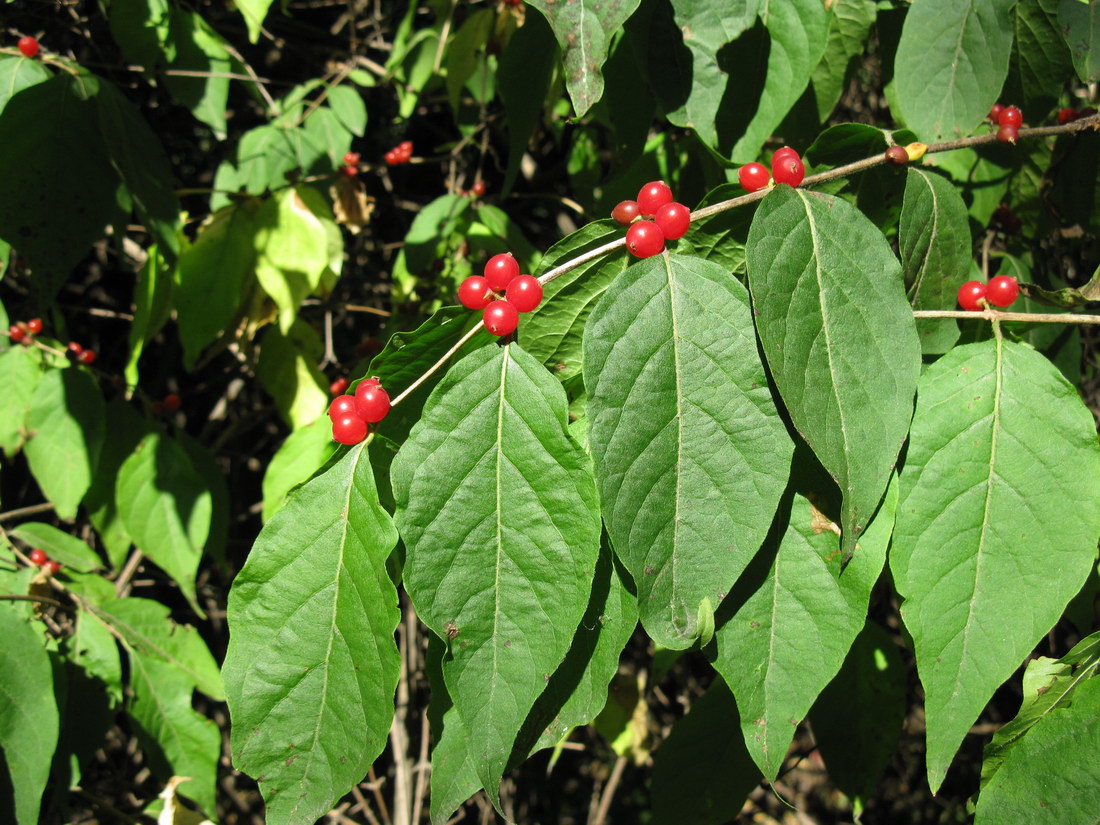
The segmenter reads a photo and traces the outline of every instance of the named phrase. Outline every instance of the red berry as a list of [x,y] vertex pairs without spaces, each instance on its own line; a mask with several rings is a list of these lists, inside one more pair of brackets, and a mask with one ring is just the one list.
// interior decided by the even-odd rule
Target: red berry
[[34,58],[39,52],[39,44],[36,38],[29,36],[25,36],[20,38],[17,45],[20,52],[27,58]]
[[795,152],[791,154],[784,154],[777,162],[773,157],[772,168],[772,177],[776,184],[787,184],[796,188],[803,180],[805,176],[805,170],[802,160]]
[[484,309],[493,298],[492,290],[486,277],[474,275],[468,277],[460,284],[458,292],[458,300],[464,306],[472,310]]
[[74,341],[70,341],[67,346],[68,352],[77,357],[85,350],[82,345]]
[[377,383],[368,380],[359,383],[356,389],[354,397],[358,416],[368,423],[375,423],[381,421],[387,414],[391,406],[391,402],[388,393]]
[[1078,118],[1078,112],[1073,108],[1066,107],[1059,110],[1057,117],[1057,122],[1060,124],[1064,124],[1072,122]]
[[518,312],[525,313],[534,310],[539,304],[543,297],[543,290],[539,281],[531,275],[521,275],[511,281],[506,290],[506,301],[512,304]]
[[36,335],[42,332],[43,328],[43,321],[39,318],[34,318],[27,322],[27,330],[32,334]]
[[355,167],[359,165],[361,161],[360,153],[348,151],[344,156],[343,161],[345,165]]
[[771,162],[773,166],[787,157],[799,158],[800,156],[798,152],[789,146],[784,146],[774,152],[771,159]]
[[685,234],[690,226],[691,214],[687,207],[677,202],[671,202],[659,208],[654,216],[654,220],[666,240],[677,240]]
[[627,247],[631,253],[640,258],[647,258],[659,254],[664,248],[665,239],[659,226],[652,221],[641,221],[629,226],[626,235],[626,241]]
[[327,411],[330,418],[335,421],[340,417],[348,415],[357,415],[356,408],[355,397],[351,395],[339,395],[331,401]]
[[29,555],[29,559],[33,564],[41,566],[48,561],[48,557],[46,553],[39,548],[33,548]]
[[1001,126],[1013,126],[1019,128],[1023,123],[1021,110],[1014,106],[1006,106],[999,114],[997,118],[997,123]]
[[360,443],[366,437],[368,424],[356,414],[345,414],[333,420],[332,431],[334,439],[340,443],[349,446]]
[[483,197],[486,191],[486,186],[483,180],[476,180],[472,186],[470,192],[471,196],[478,198]]
[[959,289],[957,299],[959,304],[964,310],[971,311],[982,311],[984,308],[979,302],[986,297],[986,284],[980,281],[972,280],[963,284]]
[[403,156],[407,159],[412,155],[414,146],[412,141],[407,140],[402,142],[396,147]]
[[172,393],[165,396],[162,402],[164,410],[169,413],[175,413],[181,408],[181,397],[177,394]]
[[348,178],[356,178],[359,171],[357,167],[352,165],[344,165],[340,167],[340,174]]
[[380,387],[381,383],[380,379],[376,376],[372,376],[361,380],[362,381],[356,386],[369,386]]
[[1006,107],[999,103],[996,103],[992,106],[987,118],[991,123],[998,123],[998,119]]
[[13,343],[20,343],[26,338],[28,331],[22,327],[16,324],[14,324],[9,327],[9,334],[10,338]]
[[632,200],[624,200],[617,204],[612,211],[611,215],[612,219],[622,225],[627,226],[631,224],[640,214],[640,209],[638,203]]
[[85,349],[77,356],[77,360],[81,363],[86,365],[90,365],[94,363],[97,357],[96,353],[91,349]]
[[745,165],[740,168],[738,172],[738,178],[741,185],[747,192],[755,192],[765,188],[769,185],[771,177],[766,167],[759,163],[753,162]]
[[1019,286],[1017,281],[1014,277],[1006,275],[998,275],[991,279],[986,286],[985,295],[987,301],[992,305],[1003,308],[1010,306],[1017,298],[1019,294]]
[[906,149],[900,146],[890,146],[885,153],[885,158],[888,163],[897,166],[905,166],[909,161],[909,155]]
[[1001,125],[996,133],[996,137],[999,142],[1003,142],[1015,144],[1018,137],[1018,127],[1011,125]]
[[636,199],[641,215],[646,216],[653,216],[659,208],[673,200],[672,190],[662,181],[651,181],[642,187]]
[[504,290],[513,278],[517,277],[520,273],[519,264],[511,253],[501,253],[491,257],[484,267],[484,276],[490,288],[496,291]]
[[499,336],[504,336],[514,332],[518,324],[518,311],[515,306],[506,300],[494,300],[486,306],[483,315],[483,324],[492,335]]
[[386,164],[392,166],[396,165],[400,162],[396,153],[392,150],[385,152],[384,159]]
[[350,382],[346,377],[339,377],[332,381],[330,385],[330,395],[336,396],[343,395],[346,391]]
[[61,564],[55,560],[47,560],[42,566],[42,568],[48,576],[54,576],[61,570]]

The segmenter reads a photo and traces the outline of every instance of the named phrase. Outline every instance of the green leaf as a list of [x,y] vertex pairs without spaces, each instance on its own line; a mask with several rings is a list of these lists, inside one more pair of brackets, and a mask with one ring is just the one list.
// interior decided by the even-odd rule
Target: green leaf
[[747,263],[758,334],[775,383],[794,424],[843,492],[842,530],[844,555],[848,555],[881,500],[909,426],[920,367],[920,347],[912,314],[904,293],[901,268],[883,236],[857,209],[840,199],[779,186],[760,203],[749,234]]
[[858,543],[852,562],[842,569],[839,539],[826,518],[802,495],[794,495],[785,518],[778,520],[769,541],[750,567],[745,581],[738,583],[735,613],[716,631],[717,654],[714,665],[735,695],[741,715],[741,729],[750,755],[768,780],[776,779],[798,726],[824,688],[838,673],[850,648],[865,623],[870,593],[884,566],[896,506],[897,486],[892,485],[880,510]]
[[221,735],[216,723],[192,709],[192,686],[188,679],[171,665],[153,658],[130,653],[132,698],[129,707],[129,715],[152,767],[162,783],[174,776],[188,776],[190,780],[184,790],[204,811],[215,811],[215,783],[221,748]]
[[36,386],[26,418],[26,426],[31,435],[24,448],[31,471],[42,490],[62,519],[71,520],[75,517],[79,503],[89,488],[96,469],[105,431],[104,401],[96,383],[87,372],[75,367],[46,371]]
[[[971,237],[966,207],[954,185],[944,177],[918,168],[909,168],[906,172],[906,183],[898,236],[900,257],[910,302],[914,309],[925,310],[953,309],[956,304],[958,290],[967,278],[971,253]],[[916,325],[923,353],[940,354],[951,348],[959,338],[958,323],[951,319],[919,319]]]
[[231,512],[229,491],[226,481],[226,475],[221,465],[209,450],[183,429],[179,429],[176,434],[180,445],[190,460],[192,468],[203,481],[210,493],[211,501],[211,516],[209,533],[204,545],[204,552],[213,558],[224,567],[226,562],[225,552]]
[[[681,254],[692,254],[723,266],[728,272],[743,275],[745,271],[745,246],[751,222],[755,212],[755,205],[750,204],[738,208],[725,210],[707,218],[693,221],[687,232],[678,242],[677,251]],[[745,191],[739,184],[727,183],[719,186],[708,193],[696,208],[700,209],[713,204],[744,195]]]
[[257,44],[262,28],[263,21],[269,10],[273,0],[235,0],[235,5],[247,24],[249,42]]
[[813,70],[811,76],[819,121],[826,122],[839,100],[850,76],[858,64],[858,59],[863,55],[871,26],[876,22],[877,10],[875,0],[837,0],[828,6],[828,32],[825,50],[820,62]]
[[[0,236],[26,258],[39,284],[53,291],[87,253],[91,244],[100,238],[116,207],[115,198],[119,183],[118,174],[109,162],[107,151],[96,124],[98,107],[93,99],[95,83],[88,76],[75,77],[65,73],[23,90],[9,100],[0,119],[0,178],[6,182],[0,195]],[[67,158],[70,162],[58,163],[57,158]]]
[[148,257],[138,274],[133,296],[134,310],[134,319],[129,332],[130,353],[124,372],[128,385],[136,386],[139,382],[138,362],[144,350],[145,344],[154,338],[171,316],[173,283],[172,273],[158,247],[154,245],[147,250]]
[[897,591],[903,597],[902,616],[913,638],[918,670],[926,695],[928,778],[933,793],[940,786],[957,747],[991,695],[1057,621],[1090,572],[1100,534],[1100,511],[1089,503],[1100,497],[1100,454],[1093,419],[1074,389],[1046,359],[1024,345],[995,340],[955,348],[922,375],[905,465],[901,473],[901,497],[890,563]]
[[52,76],[49,70],[39,61],[20,56],[16,57],[5,55],[0,57],[0,113],[2,113],[10,98],[24,89],[47,80]]
[[157,64],[174,56],[175,49],[170,39],[170,6],[168,0],[111,0],[108,11],[109,23],[112,35],[127,59],[142,66],[148,71],[153,70]]
[[[1008,164],[1000,162],[1000,157],[996,160],[988,154],[980,154],[969,147],[938,154],[934,157],[936,165],[951,175],[969,206],[969,215],[981,226],[987,226],[995,210],[1003,200],[1013,173]],[[1080,135],[1075,139],[1079,140],[1086,136]]]
[[204,615],[196,600],[195,578],[205,542],[209,533],[211,517],[211,494],[202,478],[195,472],[185,451],[168,435],[155,431],[145,437],[119,470],[116,487],[116,499],[123,524],[139,549],[179,584],[181,591],[199,615]]
[[304,321],[297,319],[286,336],[275,326],[268,327],[261,340],[261,351],[256,373],[264,388],[272,397],[279,413],[291,427],[297,429],[316,420],[325,413],[328,402],[328,381],[317,366],[323,347],[320,337],[314,329]]
[[1053,712],[1017,745],[1000,770],[980,794],[976,811],[975,825],[994,825],[1007,822],[1026,822],[1035,825],[1087,825],[1095,822],[1100,797],[1097,792],[1100,781],[1100,762],[1094,758],[1100,743],[1100,679],[1091,678],[1077,688],[1072,706]]
[[677,650],[694,645],[699,634],[697,619],[701,603],[719,604],[759,548],[786,484],[793,446],[774,404],[758,353],[746,289],[717,264],[673,254],[635,264],[611,284],[590,316],[584,340],[584,374],[588,394],[589,442],[599,481],[603,515],[613,547],[636,582],[641,622],[655,642]]
[[337,449],[337,444],[332,438],[331,423],[327,417],[321,417],[309,424],[295,430],[275,453],[268,465],[263,478],[263,504],[262,519],[266,522],[285,504],[287,497],[294,488],[306,481],[330,459]]
[[205,346],[222,330],[226,329],[237,310],[246,281],[253,269],[255,260],[254,237],[256,230],[256,216],[261,204],[258,199],[249,199],[217,211],[203,227],[194,243],[181,254],[176,273],[177,284],[175,299],[180,336],[184,350],[184,365],[191,370]]
[[1074,67],[1081,81],[1085,83],[1096,82],[1100,77],[1100,16],[1096,3],[1083,0],[1060,0],[1058,7],[1058,22],[1066,37]]
[[481,347],[454,366],[431,394],[422,417],[392,464],[391,477],[398,508],[397,522],[408,551],[404,572],[405,584],[420,617],[439,637],[450,639],[450,653],[443,665],[447,688],[471,736],[469,747],[480,781],[495,803],[500,779],[521,726],[552,673],[564,659],[589,600],[600,537],[597,495],[588,459],[567,434],[565,392],[537,361],[515,345]]
[[303,125],[303,135],[307,138],[309,144],[321,150],[326,158],[333,167],[343,164],[343,156],[351,148],[352,134],[333,110],[325,105],[313,111]]
[[821,693],[809,714],[815,741],[825,762],[830,780],[846,795],[854,799],[868,799],[873,793],[880,776],[893,757],[905,721],[907,681],[905,668],[893,637],[870,620],[854,642],[839,673]]
[[602,67],[607,57],[612,37],[623,25],[639,5],[639,0],[535,0],[527,4],[543,14],[552,28],[560,46],[566,85],[577,118],[583,117],[603,95]]
[[[541,304],[526,317],[519,330],[519,340],[526,350],[553,371],[564,381],[581,373],[581,344],[584,327],[593,308],[612,280],[629,266],[631,259],[623,246],[609,254],[600,255],[554,279],[544,286],[544,298]],[[539,277],[560,264],[621,238],[621,227],[608,219],[592,222],[553,245],[546,253],[534,274]]]
[[84,670],[87,675],[102,682],[113,705],[121,706],[123,697],[122,668],[118,645],[115,638],[107,628],[106,622],[94,613],[81,611],[78,615],[75,630],[69,640],[70,648],[70,655],[72,662]]
[[231,635],[223,671],[232,719],[232,748],[236,767],[260,779],[267,807],[267,822],[274,824],[313,822],[361,780],[386,743],[394,709],[393,700],[401,662],[393,635],[400,618],[396,591],[386,569],[386,560],[398,540],[390,518],[380,507],[365,444],[350,449],[338,463],[300,488],[263,528],[229,595],[228,615]]
[[217,665],[206,644],[195,628],[171,621],[169,607],[150,599],[129,597],[106,600],[91,608],[93,615],[116,631],[131,652],[142,657],[161,661],[186,680],[188,686],[195,687],[214,700],[224,700],[225,692]]
[[551,79],[557,60],[558,49],[551,30],[543,15],[529,15],[522,26],[514,33],[500,58],[497,77],[501,99],[504,105],[509,144],[507,166],[501,192],[505,197],[511,190],[529,141],[538,125],[540,113],[549,90]]
[[59,732],[59,718],[54,696],[52,667],[42,639],[18,613],[5,605],[0,605],[0,629],[4,642],[0,647],[0,741],[14,793],[14,812],[18,825],[36,825],[39,821],[39,810]]
[[969,135],[983,120],[998,97],[1008,71],[1009,56],[1013,40],[1013,24],[1011,12],[1017,0],[923,0],[912,5],[906,15],[894,63],[896,94],[905,123],[925,142]]
[[175,99],[188,108],[196,118],[209,126],[217,138],[223,140],[226,135],[226,108],[229,86],[228,75],[234,67],[223,39],[198,14],[173,5],[171,11],[171,33],[170,44],[175,53],[165,67],[171,70],[198,73],[190,75],[170,74],[164,75],[163,82]]
[[749,755],[739,732],[739,713],[732,694],[720,678],[716,678],[706,693],[693,704],[688,714],[676,723],[654,756],[652,790],[652,825],[721,825],[735,819],[749,793],[759,784],[760,774]]
[[81,572],[90,572],[103,566],[101,560],[87,543],[76,537],[68,534],[51,525],[37,522],[25,522],[10,531],[10,535],[20,539],[30,547],[41,548],[50,558],[59,562],[65,567]]
[[[432,763],[430,791],[430,812],[433,825],[445,825],[460,806],[482,787],[467,742],[471,738],[456,708],[450,706],[443,715],[443,726],[431,754]],[[432,692],[432,703],[438,701],[437,689],[433,683]]]
[[461,99],[465,84],[473,76],[479,65],[485,58],[485,50],[492,33],[496,16],[496,10],[485,7],[470,13],[460,25],[448,44],[444,65],[447,94],[452,109],[456,112],[460,111]]
[[[1056,103],[1072,66],[1070,53],[1058,25],[1057,14],[1059,0],[1021,0],[1014,7],[1012,15],[1015,36],[1010,61],[1010,72],[1002,98],[1012,100],[1018,99],[1027,122],[1037,121],[1045,117]],[[1011,94],[1018,89],[1018,97]]]
[[350,86],[335,86],[328,89],[328,103],[346,129],[356,136],[364,136],[368,118],[368,112],[361,93],[356,89]]
[[25,436],[25,418],[35,390],[43,374],[36,353],[22,346],[16,346],[0,353],[0,383],[6,390],[0,394],[0,446],[9,457],[13,456],[23,444]]

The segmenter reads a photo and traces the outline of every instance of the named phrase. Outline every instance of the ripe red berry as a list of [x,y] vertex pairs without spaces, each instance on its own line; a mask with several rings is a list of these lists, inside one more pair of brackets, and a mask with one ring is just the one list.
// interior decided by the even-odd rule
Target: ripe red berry
[[43,328],[43,321],[39,318],[34,318],[27,322],[27,330],[32,334],[36,335],[42,332]]
[[396,147],[400,154],[407,160],[412,155],[414,146],[412,141],[407,140],[402,142]]
[[652,221],[641,221],[631,225],[628,229],[626,235],[626,244],[629,251],[639,258],[647,258],[659,254],[664,248],[665,239],[658,225]]
[[1019,128],[1023,123],[1021,110],[1014,106],[1007,106],[998,114],[997,123],[1001,126],[1013,126]]
[[483,324],[492,335],[499,336],[504,336],[513,332],[518,325],[518,311],[514,305],[506,300],[494,300],[486,306],[483,315]]
[[782,161],[784,158],[789,157],[799,158],[800,157],[798,152],[789,146],[784,146],[774,152],[771,159],[772,165]]
[[73,356],[78,357],[85,350],[80,343],[74,341],[70,341],[67,346],[67,351],[73,355]]
[[342,165],[339,170],[341,175],[348,178],[356,178],[359,171],[357,167],[352,165]]
[[776,184],[787,184],[796,188],[803,180],[805,176],[805,170],[802,160],[796,153],[782,155],[778,162],[773,157],[772,168],[772,177]]
[[483,197],[486,191],[486,186],[483,180],[476,180],[472,186],[470,192],[470,196],[477,198]]
[[753,162],[745,165],[740,168],[738,172],[738,178],[741,185],[747,192],[755,192],[765,188],[769,185],[771,177],[766,167],[762,164]]
[[1017,298],[1019,294],[1019,286],[1016,278],[1006,275],[998,275],[991,279],[986,286],[985,295],[987,301],[992,305],[1003,308],[1010,306]]
[[77,356],[77,360],[81,363],[86,365],[90,365],[94,363],[97,357],[96,353],[91,349],[85,349]]
[[1018,127],[1011,125],[1001,125],[996,133],[996,137],[999,142],[1015,144],[1018,137]]
[[993,123],[997,123],[1001,113],[1005,110],[1005,106],[999,103],[994,103],[986,119]]
[[340,443],[348,446],[352,446],[361,442],[366,437],[368,424],[356,414],[345,414],[333,420],[332,428],[333,438]]
[[384,160],[387,165],[393,166],[399,164],[400,162],[397,155],[394,150],[388,150],[384,155]]
[[9,327],[9,334],[10,338],[13,343],[21,343],[26,337],[29,331],[16,324],[14,324]]
[[346,391],[350,382],[346,377],[339,377],[331,382],[329,390],[330,390],[330,395],[336,396],[343,395]]
[[351,395],[339,395],[330,402],[327,412],[330,418],[334,421],[341,416],[357,414],[356,410],[355,397]]
[[33,548],[29,555],[29,559],[33,564],[41,566],[48,561],[48,557],[46,553],[39,548]]
[[42,566],[42,568],[48,576],[52,577],[58,573],[61,568],[61,564],[55,560],[47,560]]
[[646,216],[653,216],[659,208],[673,200],[672,190],[662,181],[651,181],[642,187],[636,199],[641,215]]
[[492,290],[487,279],[481,276],[474,275],[466,278],[459,286],[458,295],[459,302],[464,306],[472,310],[484,309],[493,298]]
[[685,206],[677,202],[671,202],[659,208],[655,214],[654,220],[666,240],[677,240],[686,233],[690,225],[690,210]]
[[1072,122],[1078,118],[1078,112],[1073,108],[1066,107],[1059,110],[1057,117],[1057,122],[1063,125],[1067,123]]
[[631,224],[640,214],[640,209],[637,202],[632,200],[624,200],[617,204],[612,211],[611,215],[612,219],[622,225],[627,226]]
[[380,379],[376,376],[372,376],[362,380],[357,386],[369,386],[380,387],[381,383]]
[[378,383],[368,380],[359,383],[356,389],[354,398],[357,412],[360,418],[367,423],[375,423],[381,421],[387,414],[391,406],[391,402],[388,393]]
[[905,148],[900,146],[890,146],[885,153],[885,158],[888,163],[897,166],[905,166],[909,161],[909,154]]
[[172,393],[165,396],[162,402],[164,410],[169,413],[175,413],[181,408],[181,397],[177,394]]
[[964,310],[971,311],[982,311],[984,308],[979,302],[986,297],[986,284],[980,281],[972,280],[963,284],[958,291],[957,299],[959,304]]
[[531,275],[521,275],[511,281],[506,290],[506,301],[512,304],[518,312],[525,313],[534,310],[539,304],[543,297],[543,290],[539,281]]
[[504,290],[511,281],[520,274],[519,264],[511,253],[501,253],[491,257],[484,267],[484,276],[490,288],[496,291]]
[[29,36],[25,36],[20,38],[17,45],[20,52],[27,58],[34,58],[39,52],[39,44],[36,38]]
[[345,165],[354,167],[359,165],[361,161],[360,153],[348,151],[344,156],[343,161]]

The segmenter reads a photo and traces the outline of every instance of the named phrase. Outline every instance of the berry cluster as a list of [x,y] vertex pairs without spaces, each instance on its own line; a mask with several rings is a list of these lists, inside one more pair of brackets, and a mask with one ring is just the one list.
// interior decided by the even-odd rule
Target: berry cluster
[[51,560],[45,552],[39,548],[33,548],[29,555],[30,562],[44,570],[49,577],[57,574],[61,568],[61,564],[55,560]]
[[960,287],[957,298],[960,306],[966,311],[981,311],[989,305],[1005,308],[1011,305],[1019,295],[1019,286],[1017,281],[1013,276],[999,275],[993,278],[987,283],[975,280],[968,281]]
[[384,158],[387,165],[392,166],[408,163],[413,153],[413,143],[410,141],[404,141],[385,153]]
[[11,325],[8,330],[10,339],[14,343],[20,343],[26,346],[30,346],[33,342],[33,336],[42,332],[43,326],[42,320],[38,318],[34,318],[25,322],[21,321]]
[[691,221],[691,212],[685,205],[674,201],[671,189],[662,181],[652,181],[641,187],[636,200],[625,200],[615,206],[610,216],[617,222],[629,227],[626,234],[627,249],[636,257],[647,258],[658,254],[664,249],[666,240],[677,240],[687,232]]
[[543,289],[537,278],[520,272],[519,264],[511,253],[501,253],[491,257],[485,266],[482,276],[469,276],[459,285],[458,298],[460,303],[470,309],[483,310],[483,324],[490,333],[496,336],[506,336],[517,328],[519,314],[533,311],[543,299]]
[[359,165],[361,161],[360,153],[348,151],[343,158],[343,164],[340,168],[340,173],[346,177],[351,178],[357,177],[359,170]]
[[181,397],[178,394],[170,393],[161,400],[150,402],[150,408],[151,412],[158,417],[164,415],[171,415],[179,411],[182,403]]
[[34,36],[23,36],[18,41],[17,46],[21,54],[27,58],[33,58],[39,54],[39,42]]
[[742,166],[738,171],[738,179],[742,187],[749,193],[764,189],[772,183],[779,184],[787,184],[793,187],[800,185],[805,177],[805,167],[797,151],[785,145],[772,155],[771,172],[762,164],[754,162]]
[[95,362],[97,355],[93,349],[84,347],[76,341],[70,341],[67,347],[67,353],[78,362],[85,365],[90,365]]
[[333,438],[341,444],[350,446],[360,443],[366,436],[370,425],[382,421],[390,410],[391,402],[388,394],[376,376],[360,381],[356,388],[354,395],[340,395],[333,399],[328,409],[328,414],[332,422]]
[[993,105],[987,117],[989,121],[998,125],[997,141],[1015,144],[1018,136],[1018,131],[1023,122],[1021,109],[1011,105],[1007,106],[998,103]]

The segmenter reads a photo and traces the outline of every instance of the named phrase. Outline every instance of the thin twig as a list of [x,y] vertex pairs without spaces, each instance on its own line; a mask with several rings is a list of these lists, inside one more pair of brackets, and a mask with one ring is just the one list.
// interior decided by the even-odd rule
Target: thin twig
[[75,612],[73,607],[64,604],[56,600],[50,598],[31,595],[15,594],[0,594],[0,600],[23,601],[28,601],[46,604],[59,608]]
[[275,101],[268,91],[265,84],[237,50],[227,41],[221,41],[223,46],[227,52],[239,62],[247,74],[249,79],[253,82],[269,108],[269,113],[273,114],[279,111],[278,107]]
[[619,755],[610,776],[603,790],[595,818],[592,825],[604,825],[612,800],[623,773],[627,760],[625,756]]
[[441,367],[469,341],[481,329],[480,325],[475,325],[454,345],[424,373],[409,386],[392,400],[391,407],[396,406],[413,392]]
[[143,552],[135,548],[126,562],[115,583],[116,595],[121,598],[127,596],[131,588],[131,580],[141,562],[144,558]]
[[14,509],[0,514],[0,522],[7,521],[23,517],[53,510],[53,505],[47,502]]
[[935,318],[980,319],[994,321],[1017,321],[1035,323],[1086,324],[1100,324],[1100,315],[1094,315],[1067,313],[1039,313],[1005,312],[993,310],[987,310],[975,312],[960,310],[914,310],[913,315],[917,318]]

